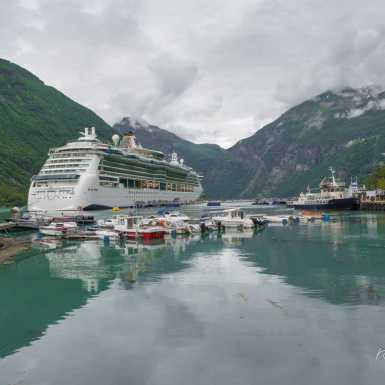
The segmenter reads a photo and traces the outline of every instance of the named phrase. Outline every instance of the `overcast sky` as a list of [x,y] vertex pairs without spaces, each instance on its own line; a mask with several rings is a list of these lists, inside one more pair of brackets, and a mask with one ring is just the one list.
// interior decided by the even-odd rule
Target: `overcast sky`
[[212,142],[228,147],[241,138],[250,135],[263,125],[277,117],[289,107],[324,90],[348,85],[385,84],[385,1],[379,0],[104,0],[0,0],[0,56],[27,68],[43,80],[94,111],[111,124],[127,115],[142,118],[196,142]]

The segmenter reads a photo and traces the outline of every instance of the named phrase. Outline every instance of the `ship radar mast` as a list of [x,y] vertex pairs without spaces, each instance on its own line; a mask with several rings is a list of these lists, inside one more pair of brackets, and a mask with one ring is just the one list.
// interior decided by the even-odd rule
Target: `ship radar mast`
[[333,186],[336,186],[335,174],[335,170],[331,167],[329,167],[329,169],[331,173],[332,182]]

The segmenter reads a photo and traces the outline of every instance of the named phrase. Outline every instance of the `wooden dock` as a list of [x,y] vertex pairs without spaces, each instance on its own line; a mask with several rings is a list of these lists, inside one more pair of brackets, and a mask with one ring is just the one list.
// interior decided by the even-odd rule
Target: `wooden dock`
[[385,211],[385,197],[382,193],[374,196],[362,196],[360,200],[360,209],[363,210],[381,211]]
[[360,207],[361,210],[380,211],[385,211],[385,201],[371,201],[369,202],[361,202]]
[[64,237],[65,239],[72,240],[89,240],[100,239],[94,234],[96,233],[91,233],[87,232],[89,233],[81,233],[65,234]]

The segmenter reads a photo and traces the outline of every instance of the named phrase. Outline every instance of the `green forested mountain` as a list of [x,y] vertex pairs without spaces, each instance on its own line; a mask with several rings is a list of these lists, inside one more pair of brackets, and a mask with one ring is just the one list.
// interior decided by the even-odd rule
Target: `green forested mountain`
[[185,157],[188,163],[204,175],[204,187],[209,197],[228,198],[264,196],[290,196],[302,190],[309,184],[314,187],[318,186],[322,176],[327,175],[330,166],[336,169],[339,177],[348,179],[352,176],[358,176],[363,182],[379,163],[385,159],[385,93],[373,87],[358,89],[347,88],[337,91],[328,91],[304,102],[290,109],[273,122],[265,126],[250,137],[240,141],[227,151],[215,145],[193,144],[157,127],[126,118],[114,126],[121,131],[128,129],[135,131],[140,142],[149,147],[160,148],[168,154],[174,149]]
[[95,126],[99,135],[103,138],[111,137],[112,128],[90,110],[80,105],[67,97],[54,88],[46,85],[38,78],[26,70],[8,61],[0,59],[0,202],[0,206],[25,202],[30,176],[38,171],[45,159],[49,148],[53,146],[61,145],[70,139],[77,137],[80,130],[87,126]]
[[376,166],[385,159],[385,93],[373,87],[359,89],[348,88],[333,92],[329,91],[312,98],[289,110],[275,121],[259,130],[252,136],[239,142],[227,151],[235,158],[245,163],[253,176],[244,187],[241,195],[250,196],[258,194],[284,196],[296,194],[307,185],[317,186],[322,176],[327,174],[329,165],[337,170],[337,176],[348,179],[352,176],[357,176],[364,182]]

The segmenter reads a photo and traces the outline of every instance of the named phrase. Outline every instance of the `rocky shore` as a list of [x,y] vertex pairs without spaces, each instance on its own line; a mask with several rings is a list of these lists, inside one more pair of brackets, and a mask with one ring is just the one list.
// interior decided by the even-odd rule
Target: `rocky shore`
[[30,242],[28,241],[23,240],[19,240],[11,238],[0,237],[0,264],[4,263],[4,262],[13,257],[19,253],[24,251],[30,248]]

